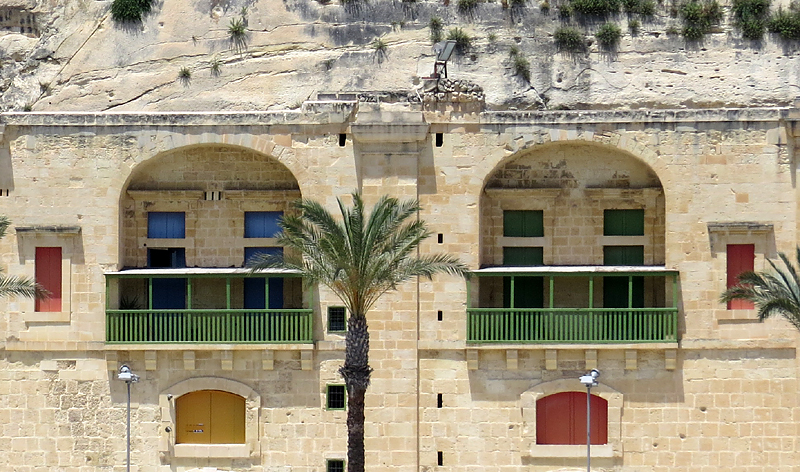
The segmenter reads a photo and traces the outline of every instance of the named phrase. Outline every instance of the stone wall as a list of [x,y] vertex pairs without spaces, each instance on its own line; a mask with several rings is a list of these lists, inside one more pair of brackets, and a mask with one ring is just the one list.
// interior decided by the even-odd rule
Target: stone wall
[[[241,259],[222,250],[241,243],[233,215],[262,202],[224,195],[240,176],[249,184],[264,184],[263,172],[279,172],[282,197],[262,205],[283,205],[298,193],[336,210],[335,198],[360,188],[370,202],[383,193],[419,197],[433,236],[422,245],[420,253],[452,252],[473,269],[496,262],[497,212],[506,203],[527,207],[544,202],[536,189],[492,189],[493,175],[508,167],[565,161],[581,183],[596,177],[602,185],[627,168],[631,189],[607,188],[590,198],[591,188],[569,189],[561,203],[543,207],[565,226],[578,226],[578,241],[552,234],[545,243],[552,264],[598,264],[591,246],[602,243],[597,219],[585,216],[607,200],[631,201],[646,208],[648,260],[679,272],[680,343],[632,344],[475,344],[466,342],[467,284],[454,276],[407,282],[380,300],[369,316],[373,381],[367,396],[367,462],[369,470],[395,472],[436,469],[441,450],[444,468],[455,470],[531,470],[535,472],[582,468],[583,447],[541,448],[531,434],[534,398],[562,390],[583,391],[576,377],[594,366],[603,373],[597,392],[611,399],[610,445],[598,447],[597,468],[622,472],[798,470],[797,333],[780,319],[758,323],[752,310],[730,311],[716,301],[726,281],[725,244],[753,242],[758,270],[779,251],[792,251],[798,239],[794,179],[796,109],[771,109],[640,112],[443,113],[413,105],[308,103],[304,112],[175,114],[1,114],[0,183],[10,191],[0,199],[0,213],[10,216],[13,230],[0,243],[0,264],[6,274],[33,276],[32,247],[62,245],[70,278],[65,290],[69,308],[58,314],[37,313],[29,300],[1,299],[0,463],[14,464],[18,472],[58,468],[66,472],[124,470],[125,385],[113,377],[124,362],[143,377],[133,386],[134,468],[139,472],[210,470],[323,471],[326,459],[345,457],[344,412],[325,409],[325,385],[342,382],[337,371],[343,357],[343,335],[325,330],[326,308],[340,303],[324,287],[303,293],[315,317],[314,344],[258,345],[114,345],[105,343],[105,272],[143,263],[140,249],[144,204],[173,205],[190,192],[203,222],[223,221],[218,233],[194,234],[201,264],[240,265]],[[197,387],[241,390],[248,403],[249,451],[236,457],[211,457],[211,450],[175,450],[172,395]],[[662,189],[648,197],[627,195],[658,182]],[[206,189],[224,192],[219,202],[200,200]],[[154,192],[153,199],[135,197],[136,192]],[[191,177],[195,169],[207,169],[209,175]],[[520,201],[505,195],[520,191]],[[590,165],[602,160],[602,172]]]

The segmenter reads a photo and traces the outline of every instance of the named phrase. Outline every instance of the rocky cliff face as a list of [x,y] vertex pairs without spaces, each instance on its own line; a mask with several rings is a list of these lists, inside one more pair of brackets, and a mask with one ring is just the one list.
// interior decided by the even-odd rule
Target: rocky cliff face
[[[746,41],[732,24],[729,8],[723,3],[723,21],[699,42],[689,42],[673,32],[681,26],[670,0],[656,3],[655,16],[641,19],[638,35],[628,30],[629,16],[623,13],[610,17],[624,32],[618,46],[609,52],[600,47],[595,37],[599,22],[563,17],[558,4],[487,2],[464,8],[467,2],[439,1],[352,0],[347,6],[310,0],[204,0],[160,1],[140,24],[118,24],[110,18],[111,0],[0,0],[0,110],[87,111],[264,110],[294,108],[321,93],[388,91],[411,97],[425,85],[421,78],[432,74],[434,62],[429,24],[431,17],[442,18],[444,37],[456,26],[472,38],[471,45],[448,63],[449,77],[471,82],[483,88],[487,108],[498,109],[622,109],[784,105],[798,95],[798,56],[795,46],[768,34],[762,41]],[[567,23],[585,34],[586,52],[560,53],[554,44],[553,31]],[[514,65],[510,53],[513,49],[529,63],[529,81]],[[241,41],[231,40],[230,24],[243,18],[247,30]]]

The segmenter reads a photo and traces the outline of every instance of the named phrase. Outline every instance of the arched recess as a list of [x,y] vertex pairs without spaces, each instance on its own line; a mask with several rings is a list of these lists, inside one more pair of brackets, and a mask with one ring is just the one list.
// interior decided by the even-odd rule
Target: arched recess
[[[175,269],[198,268],[201,276],[165,279],[161,273],[149,280],[128,272],[109,287],[109,308],[146,309],[268,309],[301,308],[304,302],[300,278],[274,277],[267,281],[226,274],[213,278],[213,269],[241,268],[254,254],[283,252],[274,238],[278,231],[277,221],[285,213],[291,211],[291,204],[302,197],[298,180],[283,163],[272,157],[245,147],[222,144],[202,144],[172,149],[140,163],[133,169],[120,195],[120,267],[127,269],[155,269],[163,272]],[[159,340],[158,336],[151,335],[147,340]],[[230,340],[245,339],[237,334]]]
[[[509,266],[558,266],[585,267],[584,274],[592,266],[663,266],[665,262],[665,196],[661,181],[651,166],[629,152],[605,144],[578,140],[553,142],[533,146],[503,160],[486,176],[480,202],[480,267]],[[670,303],[668,282],[665,277],[634,278],[634,289],[628,289],[628,281],[621,278],[597,278],[596,283],[576,272],[575,276],[563,274],[556,278],[551,303],[548,282],[540,277],[517,278],[513,306],[509,277],[481,277],[475,300],[481,308],[522,307],[534,308],[551,306],[558,307],[628,307],[630,292],[633,307],[659,307]],[[618,282],[625,287],[618,289],[613,285]]]
[[[520,394],[523,424],[522,433],[523,454],[539,457],[585,457],[586,451],[586,445],[545,445],[537,444],[537,401],[554,394],[566,392],[578,392],[585,395],[587,390],[579,388],[577,379],[562,379],[539,384]],[[622,453],[621,430],[621,418],[623,406],[623,394],[606,385],[601,383],[597,387],[593,387],[591,393],[607,402],[607,444],[592,446],[592,455],[598,457],[620,457]]]
[[629,153],[609,146],[581,141],[563,141],[536,146],[503,160],[486,178],[481,198],[481,265],[502,265],[503,210],[544,210],[543,220],[544,230],[542,242],[551,249],[544,252],[544,265],[602,265],[602,246],[596,239],[603,236],[603,209],[645,209],[644,231],[646,240],[645,265],[664,264],[664,189],[658,176],[649,165]]
[[[148,232],[147,212],[185,212],[186,265],[190,267],[221,267],[242,266],[244,254],[239,251],[230,252],[231,248],[244,247],[244,211],[287,211],[291,203],[301,197],[299,182],[286,166],[274,158],[247,148],[227,145],[198,145],[169,150],[141,163],[133,169],[122,191],[120,199],[121,231],[121,267],[143,267],[147,266]],[[161,242],[168,245],[172,242]]]
[[[261,396],[253,389],[247,385],[233,380],[219,377],[196,377],[179,382],[160,392],[159,397],[159,402],[161,410],[161,422],[159,431],[161,435],[160,452],[176,457],[215,457],[248,458],[260,451],[259,416],[261,405]],[[177,431],[176,412],[176,403],[178,398],[186,394],[208,390],[215,390],[229,393],[245,399],[244,423],[245,439],[244,444],[176,444]]]

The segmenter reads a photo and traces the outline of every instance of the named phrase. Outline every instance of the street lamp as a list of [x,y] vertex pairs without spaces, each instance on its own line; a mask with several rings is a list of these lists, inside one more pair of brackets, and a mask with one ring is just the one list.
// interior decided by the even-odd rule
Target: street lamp
[[119,369],[118,376],[118,380],[125,381],[127,388],[127,458],[126,462],[127,466],[127,472],[130,472],[131,433],[131,383],[138,382],[140,377],[132,372],[128,365],[124,364]]
[[588,373],[580,377],[580,381],[587,389],[587,406],[586,421],[587,443],[587,472],[591,472],[591,408],[590,404],[591,394],[591,388],[598,385],[597,379],[599,378],[600,373],[597,369],[593,369]]

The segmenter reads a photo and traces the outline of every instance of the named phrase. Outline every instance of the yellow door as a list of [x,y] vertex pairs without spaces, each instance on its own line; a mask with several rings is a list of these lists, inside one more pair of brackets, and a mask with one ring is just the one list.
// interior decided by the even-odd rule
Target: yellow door
[[245,412],[245,399],[240,396],[226,392],[220,391],[212,391],[211,400],[211,422],[212,426],[210,441],[213,444],[243,444],[245,441],[245,430],[244,426]]
[[193,392],[183,395],[176,400],[177,433],[176,438],[176,443],[199,444],[245,444],[245,399],[240,396],[223,391],[211,390]]
[[210,443],[211,431],[211,395],[212,391],[196,391],[180,396],[176,401],[176,417],[177,421],[176,440],[177,443],[201,444],[206,444]]

